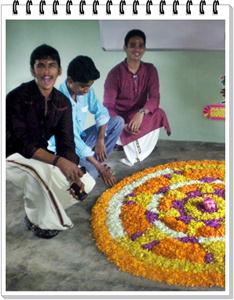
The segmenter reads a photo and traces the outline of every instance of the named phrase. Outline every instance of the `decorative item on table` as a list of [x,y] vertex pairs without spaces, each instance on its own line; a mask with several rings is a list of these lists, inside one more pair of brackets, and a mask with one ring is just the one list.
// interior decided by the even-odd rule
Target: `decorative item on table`
[[203,108],[203,116],[207,118],[207,119],[219,121],[221,120],[225,120],[225,75],[221,75],[219,79],[219,83],[220,83],[222,88],[220,92],[221,93],[223,98],[220,103],[216,103],[207,105]]

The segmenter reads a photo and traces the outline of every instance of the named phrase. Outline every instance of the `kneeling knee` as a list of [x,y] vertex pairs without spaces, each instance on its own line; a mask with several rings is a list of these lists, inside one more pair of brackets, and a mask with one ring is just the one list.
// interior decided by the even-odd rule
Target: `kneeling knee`
[[116,127],[123,129],[125,124],[124,119],[120,116],[115,116],[114,115],[113,120],[115,123]]

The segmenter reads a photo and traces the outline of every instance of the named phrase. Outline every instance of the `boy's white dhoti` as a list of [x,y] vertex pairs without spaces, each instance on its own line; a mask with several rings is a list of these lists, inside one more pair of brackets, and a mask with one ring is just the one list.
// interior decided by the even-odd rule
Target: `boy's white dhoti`
[[[121,162],[129,166],[133,166],[136,162],[142,161],[149,156],[154,149],[157,143],[159,137],[160,129],[158,128],[135,140],[123,146],[123,149],[125,153],[127,159],[123,158],[122,160],[121,158]],[[117,143],[117,144],[121,145],[122,144],[120,140],[120,138]]]
[[[58,167],[33,159],[27,159],[17,153],[7,157],[6,164],[6,180],[11,182],[15,188],[23,190],[24,204],[26,213],[30,221],[42,229],[63,230],[73,227],[73,223],[67,215],[65,209],[78,202],[68,191],[70,184]],[[87,172],[81,179],[85,186],[85,192],[89,193],[95,185],[95,181]]]

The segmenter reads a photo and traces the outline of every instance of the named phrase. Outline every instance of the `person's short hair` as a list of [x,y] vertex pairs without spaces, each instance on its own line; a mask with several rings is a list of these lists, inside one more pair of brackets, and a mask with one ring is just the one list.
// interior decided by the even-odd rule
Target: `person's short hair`
[[141,37],[143,39],[144,43],[145,46],[146,44],[146,36],[144,32],[138,29],[134,29],[132,30],[131,30],[127,33],[125,37],[124,42],[125,47],[127,47],[129,40],[133,37]]
[[30,65],[33,70],[34,65],[36,60],[43,59],[51,58],[51,59],[56,61],[60,69],[61,65],[61,62],[60,57],[58,51],[54,48],[46,44],[43,44],[35,48],[31,54],[30,61]]
[[100,74],[91,58],[86,56],[81,56],[81,55],[76,57],[69,63],[67,71],[67,76],[71,78],[74,82],[78,82],[87,83],[92,80],[96,80],[96,79],[100,78]]

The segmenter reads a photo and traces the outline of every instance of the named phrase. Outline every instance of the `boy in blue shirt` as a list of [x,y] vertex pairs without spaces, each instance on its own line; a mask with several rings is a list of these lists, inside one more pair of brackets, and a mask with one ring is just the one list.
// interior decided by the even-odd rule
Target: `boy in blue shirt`
[[[122,131],[124,126],[124,121],[120,116],[110,117],[107,109],[98,100],[92,87],[94,81],[100,77],[100,74],[91,58],[84,56],[78,56],[69,63],[67,71],[67,80],[60,86],[59,90],[70,100],[72,107],[73,126],[75,145],[75,150],[80,159],[80,165],[85,167],[90,174],[95,179],[100,175],[105,183],[106,184],[111,186],[115,184],[116,180],[109,167],[102,163],[112,151],[118,138]],[[96,124],[90,127],[85,130],[85,124],[89,113],[93,114],[95,119]],[[49,150],[55,150],[55,142],[53,137],[49,142]]]

